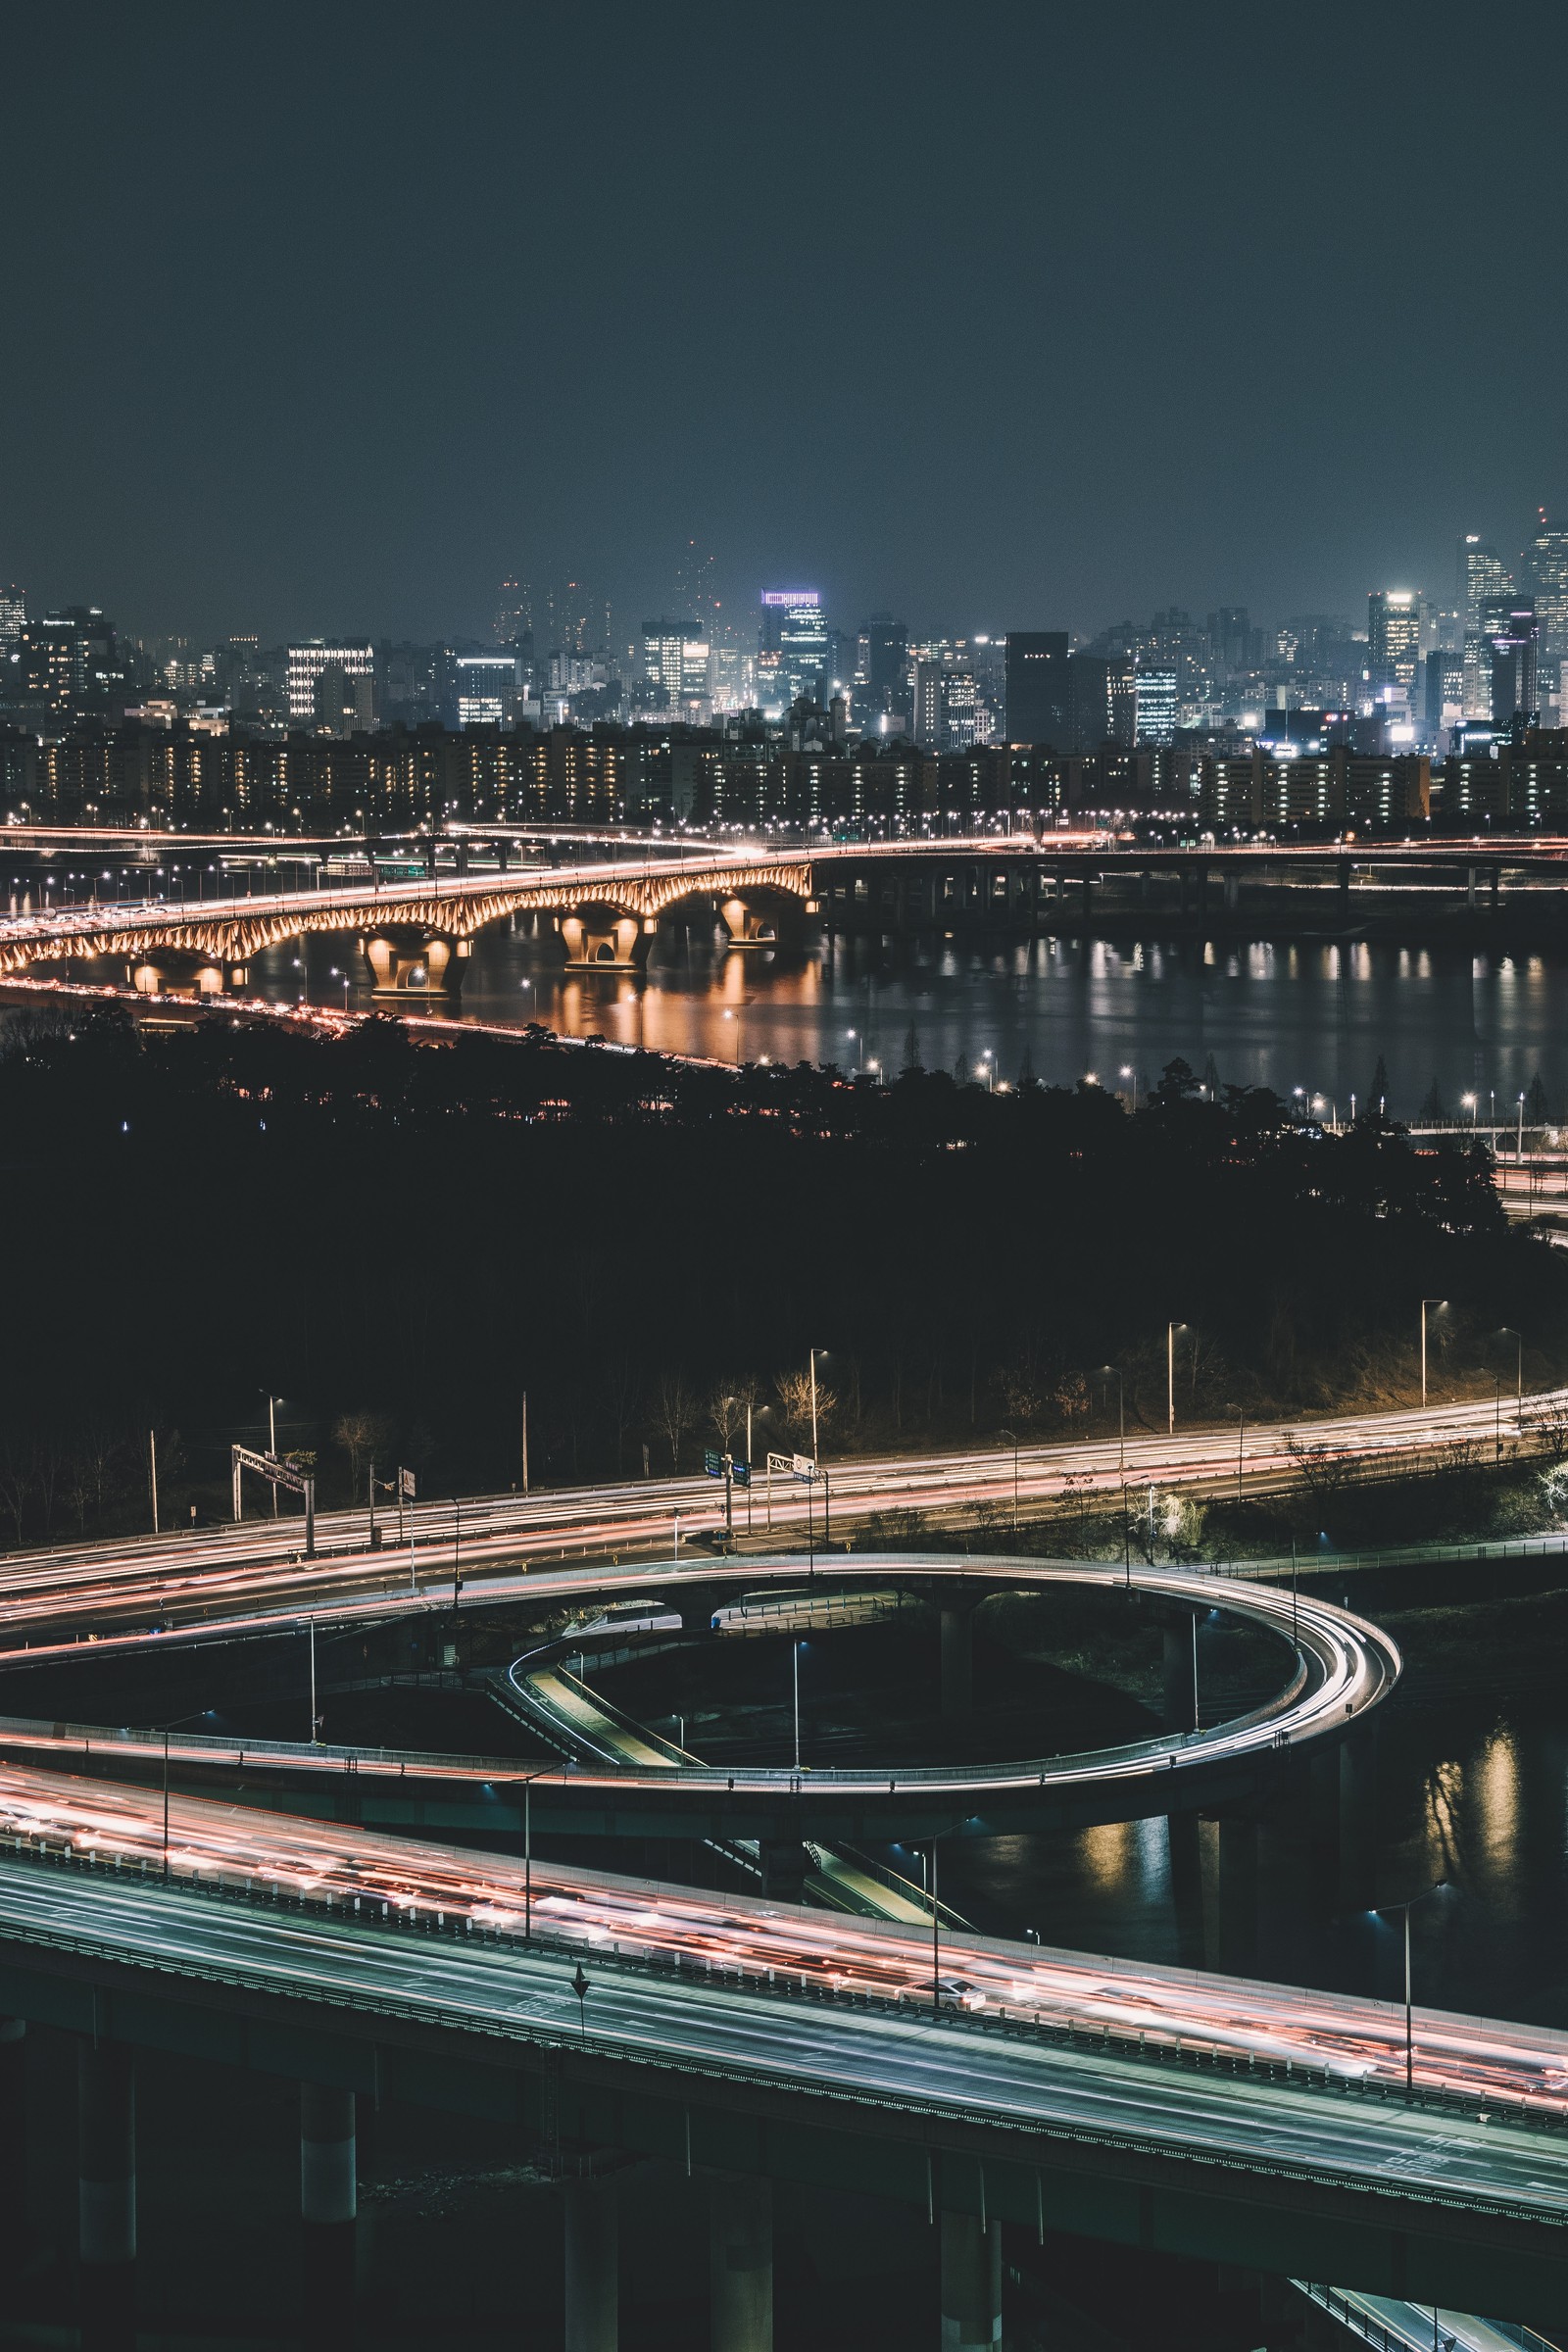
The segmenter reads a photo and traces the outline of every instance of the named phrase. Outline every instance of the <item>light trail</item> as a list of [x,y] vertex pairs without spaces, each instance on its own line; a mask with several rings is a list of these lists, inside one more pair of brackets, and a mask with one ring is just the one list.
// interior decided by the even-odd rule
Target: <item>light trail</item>
[[[519,1860],[176,1794],[171,1799],[170,1871],[172,1884],[268,1889],[325,1902],[364,1927],[386,1917],[484,1930],[511,1938],[545,1936],[591,1958],[696,1963],[716,1978],[735,1973],[779,1990],[804,1987],[873,1996],[931,2023],[933,1963],[931,1938],[893,1926],[545,1863]],[[944,1933],[938,1973],[945,2006],[975,2016],[1102,2034],[1153,2050],[1199,2049],[1264,2066],[1325,2070],[1343,2083],[1404,2082],[1404,2013],[1393,2005]],[[164,1857],[160,1801],[143,1791],[87,1784],[67,1775],[0,1765],[0,1838],[63,1848],[117,1872],[162,1881]],[[1415,2076],[1419,2087],[1568,2116],[1568,2034],[1421,2011],[1416,2014]],[[448,1965],[445,1948],[431,1946],[427,1970],[438,1988]],[[0,1870],[0,1920],[17,1874]],[[1559,2196],[1568,2212],[1568,2153]]]

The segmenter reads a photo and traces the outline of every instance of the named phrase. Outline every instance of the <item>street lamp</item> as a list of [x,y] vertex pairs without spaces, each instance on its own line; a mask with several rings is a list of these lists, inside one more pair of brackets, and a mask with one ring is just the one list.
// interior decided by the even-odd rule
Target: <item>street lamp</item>
[[1420,1343],[1421,1396],[1422,1409],[1426,1410],[1428,1397],[1427,1357],[1427,1312],[1429,1307],[1435,1307],[1441,1310],[1447,1303],[1443,1298],[1423,1298],[1421,1302],[1420,1317]]
[[1466,1108],[1471,1112],[1472,1132],[1475,1130],[1478,1105],[1478,1097],[1473,1093],[1466,1093],[1460,1097],[1461,1108]]
[[1188,1327],[1185,1323],[1167,1322],[1167,1375],[1168,1434],[1174,1435],[1174,1337],[1177,1330],[1185,1331]]
[[1445,1888],[1446,1882],[1440,1880],[1431,1886],[1401,1903],[1380,1906],[1378,1916],[1396,1911],[1403,1914],[1404,2009],[1405,2013],[1405,2083],[1407,2100],[1413,2097],[1413,2024],[1410,1924],[1409,1914],[1414,1905]]
[[828,1350],[813,1347],[808,1349],[809,1404],[813,1466],[818,1458],[817,1400],[815,1365],[816,1356],[820,1353],[825,1354]]
[[1516,1345],[1516,1434],[1522,1436],[1522,1355],[1523,1349],[1522,1335],[1511,1327],[1503,1326],[1498,1329],[1498,1337],[1514,1337]]
[[1131,1082],[1131,1110],[1136,1115],[1138,1104],[1138,1092],[1136,1072],[1131,1065],[1122,1065],[1118,1073],[1121,1078]]
[[[276,1459],[275,1416],[275,1397],[269,1392],[257,1392],[266,1395],[269,1406],[269,1449],[272,1459]],[[274,1478],[271,1482],[272,1514],[275,1519],[278,1515],[278,1497],[276,1482]]]
[[1014,1453],[1014,1480],[1012,1527],[1015,1538],[1019,1524],[1019,1455],[1020,1442],[1017,1434],[1004,1427],[998,1434],[1000,1444],[1011,1446]]

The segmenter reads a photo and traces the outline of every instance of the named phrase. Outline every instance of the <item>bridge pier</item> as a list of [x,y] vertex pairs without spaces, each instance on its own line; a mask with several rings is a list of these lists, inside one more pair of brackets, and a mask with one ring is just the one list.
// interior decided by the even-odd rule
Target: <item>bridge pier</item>
[[1200,1822],[1196,1812],[1187,1811],[1166,1816],[1170,1885],[1176,1927],[1178,1961],[1181,1966],[1200,1969],[1206,1964]]
[[729,936],[726,944],[728,950],[763,950],[778,947],[782,935],[781,908],[759,907],[734,895],[720,901],[718,908],[719,916]]
[[618,2189],[614,2177],[584,2172],[563,2180],[564,2278],[564,2352],[616,2352],[618,2337]]
[[378,997],[452,996],[459,993],[472,943],[416,929],[390,926],[361,940],[360,946],[371,975],[372,994]]
[[1220,1815],[1218,1827],[1218,1966],[1225,1974],[1246,1975],[1255,1972],[1258,1955],[1258,1825],[1250,1815]]
[[245,964],[228,965],[212,954],[164,947],[145,954],[126,966],[126,982],[136,993],[146,996],[174,996],[200,999],[222,995],[227,984],[244,985],[249,975]]
[[767,2179],[717,2174],[710,2182],[710,2352],[773,2352],[773,2279],[772,2184]]
[[83,2038],[78,2045],[78,2216],[80,2278],[80,2340],[83,2352],[133,2352],[135,2335],[136,2214],[133,2055],[126,2044]]
[[1190,1609],[1177,1610],[1174,1622],[1167,1621],[1162,1628],[1162,1730],[1187,1734],[1198,1729],[1197,1614]]
[[303,2338],[307,2343],[326,2347],[346,2341],[351,2330],[355,2291],[357,2188],[356,2096],[353,2091],[302,2081],[300,2086]]
[[798,1839],[762,1840],[760,1851],[762,1875],[762,1889],[765,1899],[804,1903],[805,1878],[811,1864],[806,1845]]
[[971,2352],[973,2347],[1001,2345],[1001,2226],[994,2219],[987,2227],[975,2216],[945,2211],[941,2214],[940,2342],[943,2352]]
[[964,1599],[951,1606],[945,1602],[941,1609],[941,1713],[944,1720],[954,1722],[970,1720],[973,1710],[973,1618],[975,1602]]
[[566,969],[638,971],[646,964],[657,926],[653,917],[640,919],[634,915],[611,909],[591,907],[582,911],[564,913],[558,917],[558,929],[565,950]]

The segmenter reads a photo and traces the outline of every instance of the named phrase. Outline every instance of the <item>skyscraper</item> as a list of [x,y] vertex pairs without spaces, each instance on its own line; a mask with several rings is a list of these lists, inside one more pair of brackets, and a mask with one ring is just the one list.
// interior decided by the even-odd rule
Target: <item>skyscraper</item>
[[[328,668],[340,669],[345,680],[373,679],[375,666],[374,652],[370,642],[329,644],[319,639],[287,647],[287,698],[289,722],[309,726],[317,717],[316,691],[318,682]],[[368,711],[365,723],[370,723]]]
[[1368,663],[1374,695],[1391,687],[1399,687],[1412,696],[1419,654],[1420,607],[1418,595],[1404,591],[1372,591],[1368,600]]
[[1068,679],[1069,641],[1067,633],[1007,630],[1005,654],[1006,735],[1009,743],[1065,748],[1068,732]]
[[677,568],[676,605],[681,615],[695,624],[704,636],[710,635],[718,607],[715,592],[715,564],[712,554],[702,550],[698,541],[690,538],[684,545]]
[[1139,667],[1135,673],[1135,741],[1141,744],[1167,746],[1174,742],[1177,709],[1177,673],[1174,668]]
[[770,589],[761,591],[760,624],[760,655],[776,657],[773,663],[786,708],[797,699],[819,700],[829,656],[828,633],[819,590],[813,589]]
[[501,583],[492,632],[497,644],[504,647],[517,647],[532,635],[532,601],[529,586],[514,576],[510,576]]
[[866,622],[861,632],[865,645],[866,691],[871,714],[904,710],[907,704],[907,630],[906,624],[880,612]]
[[[1538,528],[1527,553],[1543,654],[1556,661],[1568,655],[1568,527],[1550,525],[1544,508],[1538,511]],[[3,630],[3,598],[0,598],[0,630]]]
[[703,705],[705,716],[709,695],[709,670],[710,647],[707,632],[692,621],[667,617],[643,623],[643,669],[647,701],[655,707],[694,716],[694,706]]
[[25,596],[22,588],[14,583],[8,587],[0,588],[0,656],[7,656],[16,650],[26,621]]
[[1459,540],[1457,554],[1457,596],[1467,631],[1479,631],[1482,625],[1481,606],[1486,599],[1512,595],[1515,583],[1492,546],[1483,542],[1478,534],[1470,533]]
[[1484,599],[1481,613],[1483,637],[1491,649],[1491,716],[1494,727],[1508,728],[1516,719],[1535,720],[1539,715],[1537,668],[1539,630],[1535,608],[1531,599],[1514,595]]

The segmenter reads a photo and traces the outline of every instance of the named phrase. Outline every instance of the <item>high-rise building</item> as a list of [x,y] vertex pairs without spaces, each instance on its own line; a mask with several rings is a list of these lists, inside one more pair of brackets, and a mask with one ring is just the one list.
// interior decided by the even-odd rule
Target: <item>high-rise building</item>
[[505,647],[519,647],[532,636],[532,601],[529,586],[514,576],[510,576],[501,583],[492,631],[496,644]]
[[1135,742],[1165,747],[1173,744],[1177,720],[1178,675],[1174,668],[1139,667],[1135,673]]
[[1068,733],[1068,679],[1069,640],[1066,632],[1007,631],[1005,651],[1005,723],[1008,743],[1065,749]]
[[1506,728],[1519,718],[1534,722],[1539,715],[1537,665],[1539,627],[1533,600],[1515,595],[1483,599],[1481,613],[1482,632],[1491,654],[1491,716],[1494,727]]
[[864,648],[864,694],[870,715],[903,710],[907,707],[908,639],[906,625],[884,613],[873,614],[860,632]]
[[1462,654],[1439,648],[1425,656],[1424,673],[1425,683],[1423,728],[1428,741],[1435,741],[1440,733],[1456,725],[1465,715],[1465,677]]
[[940,750],[945,753],[960,753],[974,749],[979,738],[980,703],[976,679],[971,669],[953,669],[946,673],[942,689]]
[[1478,534],[1470,533],[1460,539],[1457,551],[1457,598],[1467,631],[1479,631],[1482,626],[1482,605],[1485,600],[1513,594],[1515,582],[1492,546],[1482,541]]
[[943,738],[945,673],[940,660],[917,660],[912,665],[912,739],[917,747],[940,752]]
[[517,654],[510,650],[493,654],[462,654],[454,656],[451,666],[452,721],[459,730],[507,724],[514,714],[518,683]]
[[98,608],[72,607],[24,623],[14,648],[5,689],[8,702],[52,714],[84,713],[119,714],[125,706],[126,673],[115,628]]
[[607,601],[594,597],[580,581],[569,579],[556,582],[548,592],[546,619],[549,643],[544,652],[561,652],[581,660],[607,652],[612,643],[610,607]]
[[687,712],[692,705],[708,706],[710,645],[706,631],[680,618],[665,618],[643,622],[643,671],[646,701],[653,707]]
[[287,704],[290,722],[308,726],[316,719],[316,686],[323,671],[331,667],[340,668],[346,679],[373,679],[375,664],[374,650],[369,642],[331,643],[318,639],[287,648]]
[[[1549,524],[1544,509],[1539,509],[1537,528],[1527,556],[1543,654],[1554,661],[1568,655],[1568,527]],[[3,599],[0,599],[0,627],[3,627]]]
[[710,636],[718,608],[715,590],[715,562],[711,553],[703,551],[698,541],[690,539],[685,543],[677,569],[676,602],[681,615],[693,623],[705,637]]
[[1262,659],[1262,631],[1252,629],[1248,607],[1220,609],[1207,616],[1207,630],[1215,671],[1221,680],[1229,680],[1256,667]]
[[812,702],[820,701],[829,660],[829,638],[820,592],[814,589],[771,589],[760,592],[760,655],[777,657],[773,665],[786,707],[803,698]]
[[1131,747],[1136,720],[1136,668],[1128,656],[1070,655],[1067,664],[1067,749],[1076,752],[1098,751],[1108,744]]
[[1373,591],[1368,599],[1368,665],[1374,697],[1396,686],[1408,696],[1412,693],[1420,650],[1420,599],[1415,593],[1406,591]]
[[7,587],[0,587],[0,657],[7,657],[16,650],[26,621],[25,596],[21,587],[14,583]]

